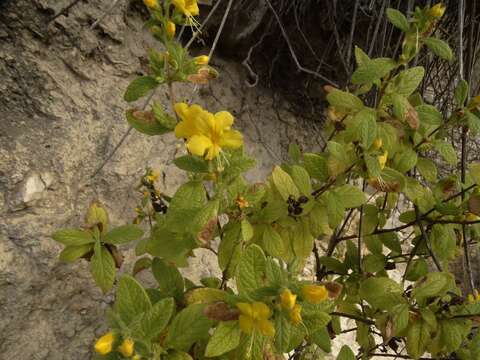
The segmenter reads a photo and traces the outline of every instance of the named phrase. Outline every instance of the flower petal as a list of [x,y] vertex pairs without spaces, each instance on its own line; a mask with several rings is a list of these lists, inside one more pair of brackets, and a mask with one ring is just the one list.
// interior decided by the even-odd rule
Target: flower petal
[[252,305],[248,303],[237,303],[236,305],[239,310],[240,310],[241,314],[251,317],[253,316],[253,312]]
[[190,121],[180,121],[175,127],[175,136],[178,138],[188,138],[192,136],[195,132],[195,128]]
[[275,333],[275,330],[273,325],[271,321],[263,319],[261,320],[257,320],[256,322],[256,326],[260,331],[262,334],[268,337],[273,337]]
[[189,108],[188,104],[184,103],[176,103],[174,107],[176,114],[181,118],[179,119],[186,121],[189,109]]
[[198,156],[202,156],[205,154],[206,150],[210,148],[213,145],[211,140],[207,137],[202,135],[194,135],[188,139],[187,143],[187,147],[189,151],[193,154]]
[[271,311],[270,309],[265,303],[261,302],[254,302],[252,305],[253,314],[253,318],[256,319],[268,319],[271,315]]
[[239,318],[239,325],[242,331],[248,334],[251,334],[253,330],[254,322],[252,318],[248,316],[244,315],[240,315]]
[[229,149],[235,149],[241,147],[243,144],[243,138],[242,134],[238,131],[234,130],[228,130],[223,133],[223,134],[220,139],[220,146]]
[[214,143],[213,143],[211,147],[209,148],[207,153],[205,157],[206,160],[212,160],[219,155],[221,148],[218,144]]
[[216,112],[215,117],[216,125],[222,130],[228,130],[232,125],[234,121],[234,119],[232,115],[227,111]]

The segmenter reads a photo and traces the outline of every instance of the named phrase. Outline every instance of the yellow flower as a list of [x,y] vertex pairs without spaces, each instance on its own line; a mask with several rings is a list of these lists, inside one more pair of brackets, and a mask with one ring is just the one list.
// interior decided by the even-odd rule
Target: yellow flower
[[324,285],[306,285],[302,287],[302,294],[305,299],[309,302],[313,304],[317,304],[327,299],[328,297],[328,292]]
[[197,2],[197,0],[172,0],[173,5],[181,12],[186,16],[189,17],[195,16],[199,15],[199,8]]
[[130,339],[125,339],[122,343],[118,348],[118,350],[123,356],[127,358],[133,355],[134,347],[134,341]]
[[112,347],[114,340],[114,336],[112,331],[109,331],[97,340],[94,347],[95,350],[98,354],[105,355],[111,352],[112,351]]
[[241,196],[238,196],[236,199],[236,203],[239,208],[242,209],[249,207],[249,203],[246,199]]
[[431,15],[435,18],[439,18],[443,16],[445,12],[446,8],[445,4],[439,3],[432,7],[430,11]]
[[385,150],[383,154],[383,155],[378,156],[377,159],[379,163],[381,169],[383,170],[386,164],[388,157],[388,151]]
[[283,290],[280,296],[281,304],[283,308],[287,310],[291,310],[294,308],[296,301],[296,295],[292,293],[289,289],[284,289],[286,290]]
[[295,325],[297,325],[302,321],[301,312],[302,308],[301,305],[297,304],[295,304],[293,308],[290,312],[289,314],[291,322]]
[[223,111],[213,114],[196,105],[189,106],[184,103],[177,103],[175,106],[175,111],[182,121],[178,123],[175,129],[175,134],[177,138],[183,138],[187,139],[187,149],[193,154],[199,156],[204,156],[206,160],[211,160],[218,156],[223,148],[233,149],[241,147],[243,143],[242,135],[237,131],[231,129],[234,119],[232,115],[227,111]]
[[143,0],[144,4],[149,8],[152,9],[157,7],[158,5],[158,0]]
[[209,61],[209,56],[205,55],[201,55],[194,58],[196,64],[199,65],[207,65]]
[[269,307],[265,304],[261,302],[255,302],[251,304],[249,303],[237,303],[236,306],[240,310],[239,323],[241,330],[250,335],[253,331],[255,329],[259,330],[262,334],[269,337],[273,337],[275,333],[275,330],[271,321],[268,320],[272,313]]
[[137,354],[133,356],[132,359],[133,360],[140,360],[141,359],[140,355]]
[[176,25],[172,21],[168,21],[166,25],[166,32],[169,37],[172,38],[175,36],[176,30]]

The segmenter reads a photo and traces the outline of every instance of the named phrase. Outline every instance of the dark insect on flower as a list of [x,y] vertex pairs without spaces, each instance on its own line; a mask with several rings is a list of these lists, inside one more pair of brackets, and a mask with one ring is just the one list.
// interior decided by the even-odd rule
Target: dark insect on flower
[[303,195],[304,196],[300,196],[298,200],[299,203],[303,204],[308,202],[308,197],[307,197]]
[[296,215],[300,215],[302,213],[303,209],[300,207],[295,207],[293,210],[293,214]]

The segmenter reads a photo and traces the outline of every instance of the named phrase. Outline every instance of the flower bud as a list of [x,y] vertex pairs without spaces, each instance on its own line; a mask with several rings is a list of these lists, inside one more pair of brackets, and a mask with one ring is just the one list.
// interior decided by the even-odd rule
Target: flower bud
[[175,36],[176,30],[176,25],[172,21],[168,21],[166,25],[166,32],[169,37],[172,38]]
[[383,145],[383,140],[380,138],[375,138],[373,142],[373,149],[380,149]]
[[206,55],[202,55],[194,58],[196,64],[199,65],[207,65],[209,61],[209,57]]
[[292,293],[289,289],[284,289],[286,290],[283,290],[280,296],[281,304],[282,307],[287,310],[291,310],[294,308],[296,301],[296,295]]
[[440,18],[444,15],[446,8],[446,7],[444,4],[440,3],[438,3],[431,8],[430,11],[431,16],[435,18]]
[[302,321],[301,312],[302,308],[301,305],[297,304],[295,304],[293,308],[290,312],[290,319],[293,324],[293,325],[297,325]]
[[385,167],[388,157],[388,151],[383,151],[385,152],[381,155],[377,157],[377,159],[379,163],[381,169],[383,170]]
[[130,339],[125,339],[122,343],[118,348],[118,350],[123,356],[127,358],[133,355],[134,347],[134,341]]
[[313,304],[317,304],[327,299],[328,297],[328,292],[325,287],[326,286],[318,285],[306,285],[302,287],[302,294],[305,299],[309,302]]
[[114,336],[112,331],[109,331],[97,340],[95,344],[94,348],[97,353],[101,355],[105,355],[111,352],[112,351],[112,347],[114,340]]

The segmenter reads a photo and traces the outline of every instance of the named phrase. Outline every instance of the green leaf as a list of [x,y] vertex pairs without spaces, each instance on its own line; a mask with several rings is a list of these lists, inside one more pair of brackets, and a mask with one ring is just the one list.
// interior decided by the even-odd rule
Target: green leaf
[[113,229],[104,236],[102,240],[107,243],[114,244],[121,244],[136,240],[142,237],[144,232],[138,226],[134,225],[125,225]]
[[401,254],[402,251],[400,242],[397,234],[395,233],[384,233],[379,235],[379,238],[382,243],[388,248],[394,252]]
[[387,258],[382,254],[368,254],[363,257],[362,265],[365,271],[371,273],[375,273],[384,270]]
[[[193,236],[187,233],[178,233],[170,231],[166,225],[162,226],[154,227],[150,239],[146,245],[146,251],[153,256],[158,257],[176,264],[178,266],[183,267],[188,265],[186,259],[191,250],[192,250],[198,246]],[[189,223],[191,226],[191,217]]]
[[201,173],[205,173],[209,171],[208,165],[206,161],[198,156],[190,155],[185,155],[174,159],[174,164],[182,170],[193,172]]
[[360,206],[366,203],[367,199],[364,192],[356,186],[348,184],[345,184],[335,189],[335,193],[343,207],[348,208],[355,208]]
[[148,111],[144,111],[135,109],[130,109],[126,111],[126,115],[127,121],[129,125],[141,133],[151,136],[157,135],[161,135],[171,131],[172,129],[166,128],[159,123],[155,118],[153,113]]
[[110,252],[103,246],[97,241],[94,247],[94,253],[91,259],[90,269],[93,277],[96,283],[101,289],[103,293],[107,293],[112,287],[115,279],[115,263],[113,258]]
[[248,242],[253,238],[254,234],[254,229],[249,221],[246,218],[241,221],[241,230],[242,238],[244,242]]
[[331,229],[335,229],[339,225],[343,219],[345,210],[345,206],[342,202],[342,198],[335,192],[329,190],[326,194],[326,198],[328,215],[328,219],[329,225]]
[[439,224],[435,224],[432,229],[430,239],[432,251],[435,253],[440,260],[451,260],[455,258],[457,248],[456,243],[457,239],[456,234],[452,226],[448,224],[443,225]]
[[351,80],[352,84],[366,84],[374,82],[384,77],[390,73],[395,67],[396,69],[397,63],[393,59],[389,58],[376,58],[358,67],[352,75]]
[[237,276],[236,281],[238,290],[241,295],[245,295],[252,300],[251,294],[257,289],[263,286],[266,263],[266,258],[261,248],[256,245],[250,245],[244,252],[241,257],[237,269]]
[[445,60],[449,61],[453,60],[453,53],[451,49],[447,43],[437,38],[430,37],[422,40],[424,41],[424,42],[427,47],[436,55]]
[[455,151],[455,150],[451,144],[443,140],[437,140],[433,143],[435,148],[444,159],[447,163],[453,166],[457,164],[457,155]]
[[207,201],[205,189],[201,181],[191,181],[180,186],[171,200],[167,216],[167,225],[169,231],[178,232],[184,232],[191,228],[192,223],[192,219],[200,209],[202,209]]
[[347,274],[348,270],[348,267],[343,263],[337,259],[332,257],[324,256],[320,258],[319,263],[324,266],[327,270],[332,271],[337,274],[343,275]]
[[207,318],[203,313],[204,305],[200,304],[195,304],[189,306],[181,311],[173,320],[170,326],[165,342],[165,347],[183,351],[188,351],[195,342],[206,340],[209,336],[209,330],[212,325],[212,321]]
[[409,320],[409,305],[407,304],[398,304],[398,305],[393,306],[392,311],[393,331],[395,335],[397,335],[405,329],[407,328]]
[[326,328],[322,328],[317,330],[311,334],[310,333],[310,338],[313,343],[315,344],[326,353],[330,353],[331,351],[331,341],[330,336],[327,329]]
[[396,156],[395,161],[395,169],[402,173],[405,173],[412,169],[417,163],[418,156],[416,152],[414,150],[410,149],[406,149]]
[[75,246],[68,246],[63,249],[59,256],[59,260],[66,262],[73,262],[93,250],[93,244],[83,244],[85,245]]
[[418,114],[420,122],[420,124],[435,127],[437,127],[441,125],[443,121],[443,119],[442,115],[434,106],[430,105],[420,105],[415,108]]
[[419,359],[425,352],[428,344],[430,340],[430,333],[427,324],[422,320],[418,320],[409,325],[407,332],[406,347],[408,355],[415,359]]
[[355,50],[354,50],[356,62],[358,67],[362,66],[369,62],[371,60],[367,54],[360,48],[357,46],[355,46]]
[[162,360],[193,360],[193,359],[188,353],[181,351],[170,351],[165,355],[164,359],[162,356]]
[[416,166],[422,176],[428,181],[432,183],[434,183],[437,179],[437,168],[435,164],[432,160],[425,158],[418,158]]
[[454,280],[452,275],[448,273],[442,272],[429,272],[425,277],[418,280],[415,284],[414,288],[412,292],[412,296],[419,302],[421,302],[425,299],[432,297],[444,295],[452,286],[452,281],[454,285]]
[[293,165],[290,172],[291,176],[292,179],[296,186],[300,191],[303,194],[308,196],[312,193],[312,189],[310,177],[308,172],[304,167],[297,165]]
[[129,275],[122,275],[118,283],[116,300],[115,305],[115,309],[119,314],[122,320],[128,325],[137,317],[141,314],[150,310],[153,307],[145,290],[139,282]]
[[282,197],[285,201],[291,196],[298,198],[300,194],[298,189],[290,175],[284,171],[281,167],[277,166],[276,165],[272,173],[272,179],[275,186]]
[[301,150],[298,144],[294,143],[290,143],[288,149],[288,153],[290,158],[293,162],[294,163],[299,163],[301,159],[302,155],[302,154]]
[[153,77],[147,76],[141,76],[130,83],[124,95],[124,100],[128,102],[132,102],[137,100],[142,97],[150,91],[156,88],[160,84]]
[[352,350],[346,345],[343,345],[337,357],[337,360],[354,360],[356,359],[354,354]]
[[227,295],[224,291],[217,288],[195,288],[188,291],[185,295],[185,302],[188,304],[202,303],[205,304],[220,301],[224,301]]
[[221,322],[216,328],[206,347],[205,354],[206,357],[216,357],[226,353],[238,347],[240,340],[241,332],[237,322],[235,321],[230,321],[228,322]]
[[375,110],[368,108],[364,108],[356,114],[353,121],[355,122],[357,127],[357,131],[359,131],[360,135],[361,142],[365,149],[368,149],[372,145],[374,140],[377,136],[377,116]]
[[284,255],[286,250],[282,239],[278,232],[271,226],[266,226],[263,235],[263,247],[265,251],[274,257],[281,258],[283,259],[283,255]]
[[136,319],[132,327],[142,339],[150,340],[158,337],[166,327],[174,311],[175,303],[172,298],[166,298],[160,300],[153,305],[150,310],[148,310]]
[[291,324],[289,319],[283,314],[279,314],[277,317],[276,315],[274,320],[275,332],[275,337],[274,344],[275,342],[275,347],[279,352],[286,353],[290,351],[291,349],[290,345],[291,341],[292,324]]
[[449,319],[441,322],[441,342],[445,347],[447,352],[450,353],[457,351],[461,347],[463,342],[470,333],[471,325],[471,321],[467,319]]
[[427,274],[428,272],[428,266],[427,262],[423,259],[420,259],[413,261],[410,266],[406,275],[406,279],[410,281],[416,281]]
[[304,165],[306,169],[312,178],[322,181],[322,182],[327,180],[329,176],[328,172],[328,168],[326,159],[322,156],[317,154],[311,153],[306,153],[303,155]]
[[388,8],[386,12],[387,17],[392,24],[396,27],[404,32],[408,32],[410,27],[409,23],[407,19],[402,12],[392,8]]
[[469,169],[470,175],[473,179],[473,180],[476,184],[480,184],[480,163],[478,162],[473,163],[469,164]]
[[371,277],[361,283],[359,295],[375,308],[386,310],[390,309],[395,305],[404,302],[402,298],[403,288],[392,279],[383,277]]
[[387,87],[387,91],[395,92],[405,97],[409,97],[418,87],[422,81],[424,76],[424,68],[420,66],[416,66],[403,71],[396,75],[392,81],[391,86]]
[[66,246],[79,246],[87,244],[95,243],[95,240],[90,232],[82,230],[76,229],[63,229],[55,232],[52,236],[54,240]]
[[155,101],[152,106],[153,116],[154,114],[155,119],[157,122],[159,124],[164,128],[166,132],[171,131],[173,131],[177,123],[177,119],[167,114],[164,109],[163,105],[159,102]]
[[364,106],[363,102],[356,96],[350,93],[335,89],[327,95],[327,99],[330,104],[340,110],[345,110],[348,112],[352,111],[355,112],[361,110]]
[[[301,223],[296,229],[293,229],[292,240],[292,245],[294,253],[298,260],[302,261],[310,255],[312,251],[313,247],[314,239],[309,230],[307,226]],[[285,257],[289,255],[288,252],[284,255]]]
[[465,110],[465,116],[468,126],[472,133],[472,135],[476,135],[480,133],[480,118],[475,115],[475,114],[468,110]]
[[166,296],[171,296],[180,299],[183,293],[184,289],[184,280],[178,269],[174,266],[158,258],[155,258],[152,263],[152,270],[153,274],[159,285],[160,291]]
[[458,107],[463,107],[468,96],[469,90],[469,86],[467,82],[463,79],[460,79],[454,91],[455,100]]

